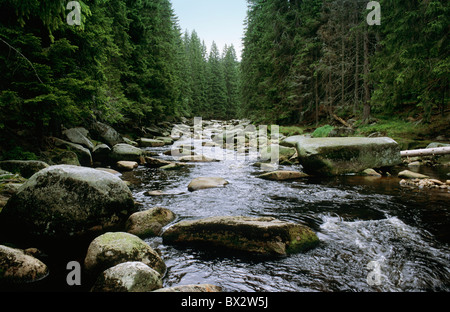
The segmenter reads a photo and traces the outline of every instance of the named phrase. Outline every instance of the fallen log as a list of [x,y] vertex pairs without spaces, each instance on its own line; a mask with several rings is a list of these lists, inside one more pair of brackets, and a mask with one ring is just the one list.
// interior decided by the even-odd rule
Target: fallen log
[[437,148],[433,148],[423,149],[413,150],[401,151],[401,156],[404,157],[428,156],[450,154],[450,147],[441,147]]

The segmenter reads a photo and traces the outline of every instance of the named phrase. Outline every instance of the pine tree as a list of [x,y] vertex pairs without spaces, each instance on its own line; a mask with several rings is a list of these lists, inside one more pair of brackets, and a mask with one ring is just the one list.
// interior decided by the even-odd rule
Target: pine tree
[[212,117],[220,119],[226,118],[227,111],[226,104],[226,89],[223,66],[219,50],[215,42],[213,41],[210,52],[208,60],[208,81],[207,98],[207,102],[211,115],[207,117]]

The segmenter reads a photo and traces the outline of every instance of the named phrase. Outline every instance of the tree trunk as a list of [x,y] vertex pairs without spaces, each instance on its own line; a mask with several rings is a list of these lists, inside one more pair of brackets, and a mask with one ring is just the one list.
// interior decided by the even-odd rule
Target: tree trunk
[[409,157],[424,156],[441,155],[450,154],[450,147],[442,147],[438,148],[434,148],[424,149],[414,150],[402,151],[401,154],[402,157]]
[[316,72],[315,79],[315,115],[316,125],[320,124],[319,123],[319,102],[318,85],[318,76]]
[[364,123],[368,123],[370,116],[371,111],[370,102],[370,98],[369,77],[369,37],[367,29],[364,33],[364,86],[365,96],[363,112],[363,119]]
[[354,101],[353,114],[356,115],[357,113],[358,108],[359,104],[359,52],[359,35],[360,34],[356,33],[356,43],[355,70],[355,82]]

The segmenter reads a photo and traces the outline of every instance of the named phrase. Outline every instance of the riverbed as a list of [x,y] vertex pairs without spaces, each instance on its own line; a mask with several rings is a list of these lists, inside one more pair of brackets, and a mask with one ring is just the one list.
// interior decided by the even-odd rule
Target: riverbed
[[[188,167],[171,171],[142,167],[123,175],[123,179],[128,180],[135,199],[140,203],[142,210],[157,206],[168,208],[177,215],[177,221],[215,216],[270,216],[281,220],[302,223],[312,228],[317,234],[321,242],[317,248],[306,252],[276,258],[258,257],[226,252],[222,250],[183,248],[165,245],[160,237],[145,240],[160,252],[168,268],[164,281],[164,287],[192,284],[212,284],[222,287],[223,291],[275,292],[328,291],[450,291],[450,217],[450,193],[446,190],[426,190],[402,188],[393,171],[391,177],[374,177],[346,176],[330,178],[312,178],[290,181],[268,181],[256,177],[264,171],[253,165],[255,159],[243,159],[237,156],[236,151],[215,148],[213,156],[224,155],[218,162],[196,163]],[[193,178],[210,176],[221,177],[230,182],[226,187],[189,192],[186,187]],[[208,155],[212,150],[202,146],[202,139],[186,139],[194,146],[196,153]],[[444,179],[449,171],[446,167],[429,169],[433,176]],[[172,160],[171,156],[162,155],[172,146],[147,149],[157,153],[159,158]],[[161,190],[166,195],[158,196],[147,196],[146,191]],[[289,165],[279,169],[302,170],[301,165]]]

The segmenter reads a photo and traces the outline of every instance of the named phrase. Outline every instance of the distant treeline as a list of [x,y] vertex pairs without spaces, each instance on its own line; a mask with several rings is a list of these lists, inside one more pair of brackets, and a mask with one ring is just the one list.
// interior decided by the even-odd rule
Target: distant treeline
[[36,137],[58,134],[62,125],[67,127],[84,124],[93,118],[111,124],[140,126],[184,116],[188,117],[196,115],[207,117],[233,118],[239,105],[239,64],[233,46],[226,46],[220,55],[217,45],[213,44],[209,53],[195,31],[185,33],[180,30],[169,0],[91,0],[77,1],[81,7],[81,25],[66,20],[77,16],[74,7],[67,9],[68,0],[47,0],[43,1],[27,0],[0,0],[0,127],[3,146],[8,132],[27,131]]
[[449,99],[449,36],[450,2],[445,0],[410,0],[406,1],[390,0],[376,1],[381,7],[381,25],[368,26],[367,15],[374,12],[367,8],[368,0],[248,0],[249,8],[242,61],[242,92],[244,109],[250,118],[288,124],[305,122],[313,123],[333,115],[350,116],[367,121],[372,113],[393,114],[411,106],[428,120],[433,112],[444,112]]

